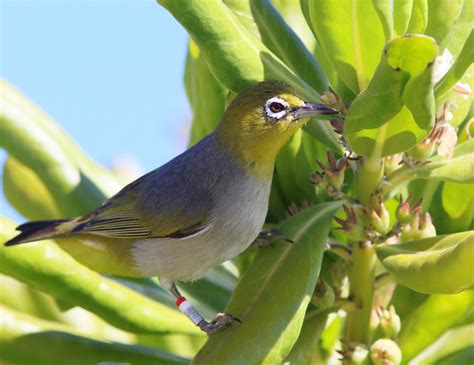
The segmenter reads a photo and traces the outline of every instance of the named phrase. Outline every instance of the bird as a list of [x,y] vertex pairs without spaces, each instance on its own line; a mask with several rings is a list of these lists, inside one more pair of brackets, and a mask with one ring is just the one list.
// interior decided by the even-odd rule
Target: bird
[[157,277],[162,285],[169,290],[176,299],[176,305],[195,325],[208,334],[215,333],[238,319],[229,314],[219,313],[212,321],[207,321],[178,290],[176,283],[180,281],[193,281],[203,276],[209,268],[236,257],[251,245],[261,232],[267,213],[275,160],[279,151],[296,131],[314,116],[339,113],[330,107],[304,100],[292,87],[281,81],[271,80],[257,83],[242,90],[228,106],[215,129],[192,147],[165,164],[132,182],[92,211],[78,218],[27,222],[17,227],[19,234],[4,244],[8,246],[46,239],[76,238],[103,248],[104,254],[110,253],[128,263],[133,271],[144,277]]

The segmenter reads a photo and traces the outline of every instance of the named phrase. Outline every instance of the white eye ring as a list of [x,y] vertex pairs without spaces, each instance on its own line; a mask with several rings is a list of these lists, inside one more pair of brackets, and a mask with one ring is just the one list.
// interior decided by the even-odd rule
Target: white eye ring
[[[289,109],[289,105],[286,101],[281,98],[276,96],[271,98],[267,100],[264,107],[266,116],[271,119],[277,120],[280,119],[286,115]],[[277,111],[274,110],[276,105],[278,105],[281,107],[281,110]]]

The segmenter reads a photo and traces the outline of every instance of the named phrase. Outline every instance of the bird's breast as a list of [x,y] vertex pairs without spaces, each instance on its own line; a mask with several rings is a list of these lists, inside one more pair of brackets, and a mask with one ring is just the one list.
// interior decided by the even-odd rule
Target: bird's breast
[[268,208],[271,180],[263,181],[248,175],[234,177],[215,194],[213,207],[207,226],[200,232],[189,237],[178,239],[172,239],[166,238],[141,240],[136,243],[132,253],[137,269],[147,276],[157,276],[167,281],[172,282],[178,280],[194,280],[204,275],[209,268],[237,256],[251,244],[259,233],[264,223]]

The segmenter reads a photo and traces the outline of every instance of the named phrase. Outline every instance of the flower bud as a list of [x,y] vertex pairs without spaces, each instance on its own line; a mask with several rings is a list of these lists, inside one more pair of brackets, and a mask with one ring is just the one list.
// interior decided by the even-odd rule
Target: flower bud
[[403,160],[403,155],[401,154],[397,154],[393,155],[384,157],[384,174],[387,175],[399,169]]
[[407,155],[415,160],[422,161],[427,159],[433,155],[442,139],[444,132],[444,128],[442,128],[438,120],[428,135],[424,140],[417,144],[407,151]]
[[327,185],[325,178],[323,173],[315,172],[310,175],[310,182],[317,187],[323,189],[325,189]]
[[334,289],[323,280],[319,279],[312,297],[311,302],[314,305],[319,309],[328,309],[334,305],[335,297]]
[[343,340],[342,345],[342,350],[337,351],[341,356],[342,354],[342,359],[339,359],[344,363],[348,363],[356,365],[361,365],[367,363],[368,357],[369,352],[367,348],[364,344],[344,342]]
[[351,363],[356,365],[365,363],[368,357],[368,353],[369,353],[367,349],[364,345],[360,344],[360,345],[355,346],[351,356]]
[[350,208],[343,204],[343,208],[346,214],[347,218],[346,220],[336,217],[333,219],[342,226],[337,228],[335,228],[345,232],[350,241],[363,241],[367,240],[364,224],[358,219],[354,208]]
[[423,214],[416,213],[409,224],[403,227],[401,238],[401,242],[405,242],[420,239],[436,236],[436,230],[432,222],[430,214],[427,212]]
[[393,341],[388,339],[380,339],[373,343],[370,349],[370,357],[374,365],[400,365],[402,358],[402,354],[400,349],[397,344]]
[[390,216],[383,202],[380,197],[373,193],[371,196],[370,208],[366,209],[366,213],[369,219],[371,226],[380,234],[385,235],[388,231],[390,224]]
[[380,322],[380,326],[385,336],[389,338],[396,338],[401,328],[401,322],[400,318],[397,314],[393,305],[392,305],[387,309],[379,309],[377,312]]
[[436,141],[430,139],[426,139],[412,147],[411,149],[407,151],[408,156],[416,160],[421,161],[425,160],[432,156],[434,154],[436,146]]
[[321,160],[316,160],[316,162],[320,168],[321,168],[322,172],[315,172],[310,175],[310,180],[312,184],[320,188],[325,189],[328,195],[334,198],[338,198],[342,196],[342,192],[341,189],[344,183],[345,171],[347,164],[346,158],[342,158],[336,161],[335,157],[332,153],[328,151],[327,156],[328,163],[327,167]]
[[404,202],[401,194],[398,202],[400,202],[395,214],[398,221],[401,225],[407,224],[413,219],[414,215],[418,214],[421,209],[421,205],[422,201],[421,199],[412,206],[410,206],[413,196],[411,193]]
[[337,95],[333,92],[329,90],[326,91],[325,90],[321,96],[321,101],[325,104],[329,106],[336,106],[338,103],[338,99]]

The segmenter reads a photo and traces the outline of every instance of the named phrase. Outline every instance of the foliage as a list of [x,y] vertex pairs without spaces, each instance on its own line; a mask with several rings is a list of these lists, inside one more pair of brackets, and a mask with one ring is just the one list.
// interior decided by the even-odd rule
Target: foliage
[[[474,4],[465,0],[341,0],[336,3],[331,0],[227,0],[179,2],[172,0],[158,0],[188,31],[191,38],[186,63],[185,84],[193,112],[191,145],[213,130],[230,99],[245,87],[265,79],[285,80],[306,98],[326,103],[341,111],[339,120],[312,120],[283,148],[276,163],[267,223],[280,225],[283,233],[295,241],[294,245],[278,241],[273,248],[250,249],[236,259],[210,271],[201,281],[181,286],[202,313],[208,316],[225,309],[243,321],[207,339],[174,308],[171,298],[155,280],[125,277],[134,274],[112,259],[105,261],[100,250],[83,242],[69,240],[36,243],[9,248],[0,246],[0,362],[15,364],[45,364],[121,362],[140,364],[182,364],[194,359],[194,364],[316,364],[339,361],[345,364],[377,363],[389,360],[406,364],[472,364],[472,333],[474,225],[474,153],[472,113]],[[1,145],[9,155],[3,169],[4,194],[14,207],[28,219],[50,219],[84,214],[121,187],[118,176],[90,160],[52,120],[9,85],[2,82]],[[14,224],[3,219],[0,228],[2,242],[13,235]]]

